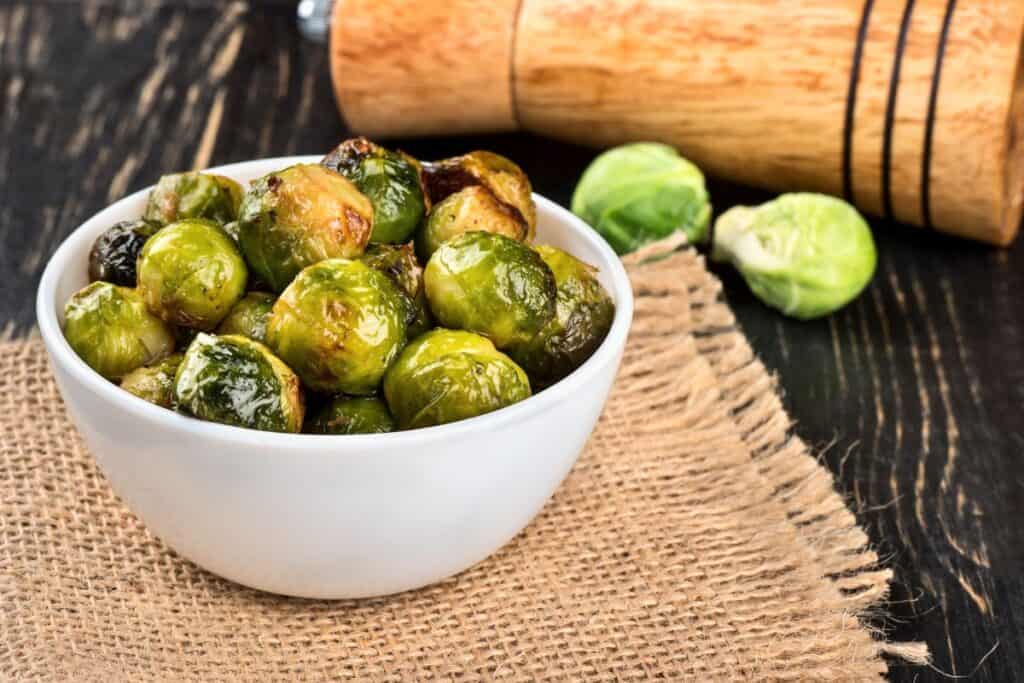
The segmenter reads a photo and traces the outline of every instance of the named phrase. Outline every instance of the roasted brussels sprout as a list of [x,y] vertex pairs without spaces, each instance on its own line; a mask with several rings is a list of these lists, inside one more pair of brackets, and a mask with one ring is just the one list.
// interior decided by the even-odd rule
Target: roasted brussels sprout
[[438,328],[422,335],[405,348],[384,378],[384,392],[389,407],[401,428],[410,429],[452,422],[491,412],[529,397],[531,393],[529,382],[524,371],[485,338],[473,333]]
[[384,401],[376,397],[351,397],[341,396],[333,399],[308,418],[305,427],[306,432],[317,434],[364,434],[392,432],[395,428],[394,421]]
[[596,229],[619,254],[631,252],[645,244],[668,236],[677,231],[684,232],[692,245],[706,241],[711,211],[711,207],[701,171],[669,146],[655,143],[632,143],[608,150],[593,160],[581,177],[574,192],[571,207],[573,212]]
[[266,338],[267,325],[275,299],[272,295],[261,292],[249,292],[233,306],[227,315],[220,323],[216,330],[217,334],[223,335],[232,334],[243,336],[265,344]]
[[343,259],[329,259],[308,267],[299,273],[274,305],[268,325],[268,344],[302,379],[309,388],[326,393],[371,394],[376,390],[384,373],[405,344],[408,310],[407,298],[388,277],[359,261]]
[[417,165],[407,157],[383,148],[361,137],[345,141],[326,156],[322,161],[322,165],[345,176],[370,200],[373,206],[373,228],[370,241],[381,243],[402,243],[408,240],[425,214],[426,206]]
[[145,244],[138,261],[138,288],[150,310],[167,322],[202,330],[212,330],[246,291],[247,267],[235,244],[221,227],[212,222],[199,219],[188,219],[166,226]]
[[66,339],[76,354],[98,373],[108,379],[117,380],[137,368],[157,361],[173,353],[175,341],[171,327],[148,311],[146,305],[136,290],[98,281],[89,285],[72,296],[65,306],[63,331]]
[[124,376],[120,384],[121,388],[149,402],[165,408],[174,408],[174,383],[176,372],[182,361],[184,355],[180,353],[174,353],[156,364],[137,368]]
[[178,408],[199,418],[209,421],[267,431],[298,433],[301,429],[304,413],[304,401],[298,377],[263,344],[238,335],[216,336],[200,333],[188,348],[176,373],[174,389],[175,399]]
[[555,316],[557,289],[554,275],[537,252],[519,242],[500,235],[484,232],[463,233],[440,246],[428,263],[424,272],[425,289],[432,312],[443,327],[473,331],[488,337],[500,349],[528,342]]
[[162,227],[160,223],[143,219],[139,220],[119,222],[101,234],[94,242],[89,255],[89,273],[90,281],[100,280],[127,287],[136,287],[136,265],[138,257],[146,241]]
[[415,298],[423,289],[423,271],[410,245],[370,244],[363,256],[358,259],[372,268],[386,275],[406,294],[411,298]]
[[374,221],[373,207],[370,200],[342,175],[318,164],[299,164],[268,175],[255,181],[242,199],[239,220],[239,241],[243,252],[253,271],[276,292],[282,291],[302,268],[329,258],[354,258],[362,254],[370,237]]
[[223,224],[236,219],[242,194],[241,186],[233,180],[220,175],[196,172],[188,172],[162,176],[149,196],[143,218],[163,224],[169,224],[183,219],[198,218],[208,219]]
[[526,225],[526,241],[532,241],[536,225],[536,209],[532,196],[532,189],[528,178],[518,165],[501,155],[484,151],[475,151],[464,155],[422,165],[422,175],[429,201],[435,205],[450,195],[466,187],[479,185],[488,188],[497,199],[522,218]]
[[614,317],[615,307],[609,295],[596,277],[596,269],[562,250],[548,246],[540,246],[535,249],[553,272],[557,286],[556,315],[538,334],[526,343],[516,345],[508,350],[509,356],[527,372],[535,389],[546,387],[567,376],[593,354],[608,333]]
[[416,250],[420,259],[426,262],[442,243],[457,235],[468,232],[483,231],[499,234],[521,242],[526,241],[528,236],[528,226],[517,211],[497,199],[490,190],[482,186],[470,186],[451,194],[434,207],[416,237]]
[[409,299],[409,311],[407,337],[411,340],[432,326],[432,320],[423,285],[423,271],[410,245],[370,244],[361,259],[364,263],[388,276]]
[[856,209],[840,199],[814,193],[791,193],[756,207],[733,207],[716,220],[712,254],[714,260],[731,262],[741,273],[755,295],[767,304],[794,318],[810,319],[826,315],[840,308],[856,297],[872,278],[876,264],[876,252],[870,229]]

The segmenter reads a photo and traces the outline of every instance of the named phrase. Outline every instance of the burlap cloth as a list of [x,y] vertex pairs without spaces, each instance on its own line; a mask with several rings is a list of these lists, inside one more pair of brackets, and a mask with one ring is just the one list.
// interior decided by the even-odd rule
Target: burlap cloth
[[651,251],[630,259],[636,299],[635,321],[619,378],[600,424],[574,470],[536,520],[511,543],[483,563],[433,587],[382,599],[326,602],[290,599],[249,590],[205,572],[167,549],[116,499],[68,420],[37,338],[0,346],[0,678],[67,680],[296,680],[349,678],[383,680],[632,680],[637,679],[870,680],[886,673],[886,655],[922,656],[920,647],[888,644],[865,625],[864,616],[885,598],[890,578],[824,469],[791,430],[769,375],[753,355],[698,254],[684,249],[663,260],[641,262]]

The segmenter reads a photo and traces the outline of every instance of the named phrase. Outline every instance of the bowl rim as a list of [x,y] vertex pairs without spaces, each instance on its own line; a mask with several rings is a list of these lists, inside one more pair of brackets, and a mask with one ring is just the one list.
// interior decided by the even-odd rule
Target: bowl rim
[[[619,257],[596,231],[562,206],[536,193],[532,195],[537,205],[553,213],[566,229],[573,231],[599,252],[606,263],[616,305],[612,326],[602,343],[582,365],[562,380],[520,402],[489,413],[455,422],[410,430],[376,434],[330,435],[270,432],[205,421],[154,405],[123,390],[94,371],[71,348],[64,337],[57,316],[56,290],[61,273],[92,245],[88,235],[97,223],[113,223],[109,215],[118,213],[123,205],[136,201],[148,194],[154,186],[148,186],[109,205],[86,220],[67,236],[48,260],[37,291],[36,312],[40,332],[51,361],[96,395],[96,399],[107,401],[130,417],[136,417],[159,423],[167,429],[182,429],[197,435],[256,447],[257,451],[269,452],[278,449],[307,449],[312,446],[368,448],[373,446],[394,447],[417,445],[499,427],[543,413],[559,401],[575,399],[576,392],[583,387],[608,364],[615,363],[625,345],[633,315],[633,296],[629,278]],[[244,161],[210,168],[205,171],[231,177],[257,165],[316,163],[321,157],[317,155],[299,155]]]

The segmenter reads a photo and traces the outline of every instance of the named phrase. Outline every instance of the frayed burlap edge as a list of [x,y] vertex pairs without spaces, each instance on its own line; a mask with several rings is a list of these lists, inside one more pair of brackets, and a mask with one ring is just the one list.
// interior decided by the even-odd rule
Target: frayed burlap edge
[[832,475],[793,431],[793,424],[780,399],[776,380],[754,353],[722,295],[722,283],[706,269],[703,256],[687,246],[685,236],[677,235],[653,244],[623,258],[629,269],[641,267],[646,271],[639,294],[655,294],[685,298],[689,332],[699,350],[719,379],[718,389],[758,470],[774,491],[810,552],[820,561],[822,576],[836,586],[839,602],[875,634],[878,651],[910,664],[925,665],[931,661],[927,645],[920,642],[893,643],[868,625],[870,618],[883,611],[893,576],[892,569],[883,566],[867,535],[838,491]]

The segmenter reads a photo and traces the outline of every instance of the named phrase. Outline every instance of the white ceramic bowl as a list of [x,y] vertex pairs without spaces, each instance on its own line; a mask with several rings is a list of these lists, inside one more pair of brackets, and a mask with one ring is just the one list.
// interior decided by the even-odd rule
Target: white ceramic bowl
[[[535,396],[500,411],[448,425],[381,435],[322,436],[268,433],[205,422],[151,405],[104,380],[77,357],[60,333],[65,300],[87,283],[87,254],[94,239],[111,224],[141,215],[148,189],[129,196],[97,214],[69,236],[49,261],[38,290],[37,317],[56,380],[72,420],[116,492],[156,535],[182,555],[214,573],[255,588],[288,595],[321,598],[349,598],[382,595],[427,585],[463,570],[489,556],[528,524],[568,473],[594,427],[616,374],[632,317],[633,303],[628,278],[618,258],[596,233],[566,210],[537,195],[538,241],[561,247],[599,268],[599,277],[618,306],[610,334],[591,358],[569,377]],[[293,163],[316,161],[317,157],[293,157],[232,164],[214,170],[243,183]]]

